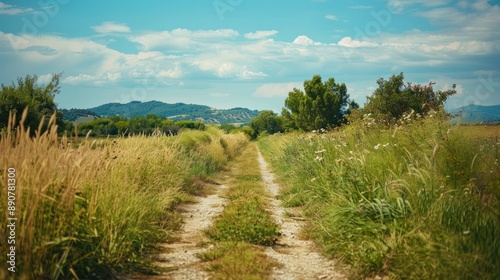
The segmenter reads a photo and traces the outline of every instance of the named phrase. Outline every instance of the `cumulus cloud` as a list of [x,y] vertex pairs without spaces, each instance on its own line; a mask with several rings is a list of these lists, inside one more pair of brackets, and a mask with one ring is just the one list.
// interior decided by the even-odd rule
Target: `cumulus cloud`
[[319,45],[321,45],[321,43],[313,41],[313,40],[308,37],[304,35],[301,35],[297,37],[296,38],[293,42],[293,44],[304,46]]
[[131,32],[130,28],[126,25],[125,24],[121,24],[111,21],[106,21],[108,22],[103,22],[102,24],[95,26],[90,27],[95,31],[99,33],[129,33]]
[[380,45],[378,44],[373,42],[369,42],[363,41],[354,40],[350,37],[343,37],[338,43],[339,46],[352,47],[354,48],[359,47],[376,47]]

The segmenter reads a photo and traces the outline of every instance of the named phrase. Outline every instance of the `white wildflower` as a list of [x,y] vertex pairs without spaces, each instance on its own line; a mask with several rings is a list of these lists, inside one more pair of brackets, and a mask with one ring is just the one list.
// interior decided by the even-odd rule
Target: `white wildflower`
[[315,160],[321,162],[324,160],[322,157],[318,156],[317,157],[316,155]]
[[381,144],[377,144],[377,145],[373,147],[375,148],[373,149],[378,150]]

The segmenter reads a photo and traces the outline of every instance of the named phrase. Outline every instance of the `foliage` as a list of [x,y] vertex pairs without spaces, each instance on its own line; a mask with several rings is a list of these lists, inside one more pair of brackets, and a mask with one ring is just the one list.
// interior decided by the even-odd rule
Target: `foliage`
[[344,120],[344,116],[348,111],[348,107],[350,103],[355,106],[354,102],[349,100],[349,96],[347,93],[347,88],[345,84],[336,83],[333,77],[322,83],[321,76],[315,75],[312,79],[304,82],[304,92],[296,88],[291,91],[285,101],[285,107],[282,112],[283,120],[286,129],[300,129],[306,131],[311,131],[317,129],[325,128],[329,126],[339,126]]
[[425,86],[418,84],[404,83],[404,73],[397,75],[393,75],[387,80],[381,78],[377,81],[378,87],[368,99],[368,103],[365,106],[366,111],[375,115],[379,118],[391,122],[401,118],[403,114],[412,111],[417,114],[424,115],[433,110],[437,111],[443,108],[444,102],[452,95],[456,93],[454,84],[452,90],[440,91],[436,91],[432,88],[435,83],[431,82]]
[[[7,134],[0,134],[0,159],[2,163],[0,177],[0,209],[7,209],[7,168],[16,168],[16,246],[17,278],[22,279],[111,279],[116,274],[137,271],[152,273],[154,269],[146,256],[152,253],[158,242],[164,241],[172,236],[172,231],[180,225],[179,217],[173,207],[186,197],[194,181],[218,171],[245,146],[248,141],[244,135],[228,135],[216,130],[202,132],[208,140],[196,145],[186,146],[180,143],[184,132],[177,137],[151,137],[141,136],[95,141],[87,139],[78,144],[66,137],[58,138],[54,125],[46,132],[31,138],[22,126],[16,127],[11,118]],[[7,236],[8,227],[0,227],[0,236]],[[7,279],[6,270],[0,270],[0,279]],[[1,211],[2,220],[7,220],[7,211]],[[0,261],[6,263],[7,254],[1,254]]]
[[[56,112],[57,108],[54,98],[60,91],[59,81],[63,73],[59,74],[53,74],[50,82],[44,86],[37,85],[38,76],[26,75],[26,78],[17,78],[17,86],[14,82],[9,86],[2,84],[0,94],[0,129],[7,127],[10,111],[17,115],[18,119],[25,108],[29,108],[25,121],[25,126],[30,128],[30,132],[33,136],[43,118],[45,120],[43,124],[46,130],[49,118]],[[64,128],[63,118],[61,112],[57,112],[56,117],[56,123],[60,129]]]
[[[100,136],[132,134],[145,134],[147,135],[156,134],[177,135],[181,128],[190,129],[205,130],[206,128],[205,123],[198,121],[191,121],[187,120],[175,122],[172,120],[152,114],[148,114],[147,116],[134,116],[129,119],[120,116],[104,117],[98,118],[88,122],[79,124],[78,127],[79,136],[85,136],[89,133],[90,136]],[[67,126],[67,131],[71,133],[73,129],[71,126]]]
[[265,110],[260,112],[258,116],[251,120],[250,127],[258,134],[265,132],[269,134],[275,134],[273,133],[283,132],[282,118],[278,116],[273,111]]
[[498,136],[480,136],[469,128],[452,127],[442,115],[438,120],[436,112],[429,112],[429,116],[423,117],[408,114],[392,128],[384,128],[385,124],[369,116],[334,133],[322,134],[271,136],[260,140],[261,148],[287,188],[283,191],[283,202],[289,206],[303,206],[311,226],[308,234],[321,244],[325,251],[351,265],[361,278],[387,275],[391,278],[426,279],[498,279],[500,275],[497,266],[500,255],[500,224],[498,217],[500,210],[500,154]]
[[69,121],[73,122],[77,120],[77,119],[81,117],[86,117],[88,116],[99,117],[96,115],[91,111],[87,109],[77,109],[71,108],[73,109],[62,109],[60,110],[63,115],[63,119]]

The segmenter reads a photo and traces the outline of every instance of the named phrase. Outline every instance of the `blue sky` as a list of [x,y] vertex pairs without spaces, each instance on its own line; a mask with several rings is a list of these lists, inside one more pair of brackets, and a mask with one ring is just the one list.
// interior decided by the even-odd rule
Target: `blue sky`
[[252,109],[270,109],[280,113],[287,95],[294,87],[301,88],[303,81],[318,73],[325,79],[334,77],[337,82],[346,83],[351,98],[363,105],[376,86],[377,79],[404,72],[407,82],[422,83],[436,82],[435,89],[448,89],[456,83],[458,94],[448,101],[447,107],[458,107],[470,104],[492,105],[500,103],[500,1],[476,0],[469,1],[437,0],[348,0],[344,1],[322,0],[202,0],[98,1],[59,0],[15,1],[1,0],[0,8],[0,83],[9,84],[18,77],[33,74],[39,75],[39,83],[47,83],[52,73],[63,72],[61,93],[55,98],[60,108],[88,108],[111,102],[127,103],[133,100],[143,101],[156,100],[172,103],[181,102],[207,105],[218,108],[246,107]]

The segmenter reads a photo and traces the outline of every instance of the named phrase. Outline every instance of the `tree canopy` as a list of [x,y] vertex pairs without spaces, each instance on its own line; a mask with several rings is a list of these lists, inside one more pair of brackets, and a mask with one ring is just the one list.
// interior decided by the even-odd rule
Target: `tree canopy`
[[304,93],[302,90],[295,88],[289,93],[288,97],[285,101],[285,108],[283,108],[282,115],[285,128],[290,129],[300,129],[306,131],[328,127],[339,126],[344,120],[344,116],[349,110],[349,104],[356,106],[358,105],[349,99],[347,92],[347,88],[345,84],[336,83],[334,78],[330,78],[324,83],[320,75],[316,75],[311,79],[304,82]]
[[[29,75],[24,78],[17,78],[17,85],[13,82],[8,86],[2,84],[0,94],[0,129],[7,126],[10,111],[17,115],[17,121],[26,107],[28,112],[24,125],[30,128],[31,133],[34,133],[44,116],[47,122],[57,109],[57,106],[54,100],[56,95],[60,92],[59,81],[62,74],[60,74],[53,74],[51,81],[46,86],[41,86],[37,84],[38,77]],[[57,112],[56,119],[56,123],[62,130],[64,125],[62,113]]]
[[384,119],[390,122],[394,120],[400,119],[403,114],[412,110],[416,113],[423,115],[432,110],[436,111],[442,108],[447,98],[456,93],[454,84],[453,89],[444,91],[435,91],[433,88],[434,82],[431,82],[427,85],[413,84],[409,82],[404,84],[404,73],[398,75],[393,75],[387,80],[381,78],[377,81],[378,87],[368,99],[368,103],[365,106],[365,110],[374,114],[379,118]]
[[260,112],[258,116],[251,120],[250,127],[255,130],[259,134],[266,132],[272,134],[283,131],[282,119],[278,116],[273,111],[269,110],[265,110]]

